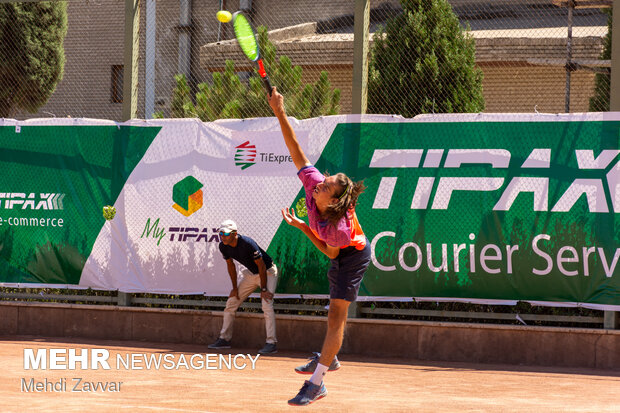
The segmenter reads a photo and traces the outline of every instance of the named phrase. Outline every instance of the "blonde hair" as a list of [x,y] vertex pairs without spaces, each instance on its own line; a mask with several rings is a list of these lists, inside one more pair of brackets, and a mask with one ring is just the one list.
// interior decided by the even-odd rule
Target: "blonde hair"
[[[336,225],[341,218],[347,215],[348,211],[354,209],[356,205],[359,196],[366,188],[363,181],[353,182],[348,176],[343,173],[339,173],[335,175],[337,184],[341,190],[335,192],[334,197],[337,198],[337,202],[329,205],[326,209],[324,216],[331,224]],[[330,176],[327,173],[326,176]]]

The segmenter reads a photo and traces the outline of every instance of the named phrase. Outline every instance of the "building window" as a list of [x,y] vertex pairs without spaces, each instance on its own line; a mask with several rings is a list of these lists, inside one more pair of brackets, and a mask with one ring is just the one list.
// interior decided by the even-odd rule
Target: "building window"
[[124,65],[112,65],[111,70],[111,101],[114,103],[123,103],[123,79]]

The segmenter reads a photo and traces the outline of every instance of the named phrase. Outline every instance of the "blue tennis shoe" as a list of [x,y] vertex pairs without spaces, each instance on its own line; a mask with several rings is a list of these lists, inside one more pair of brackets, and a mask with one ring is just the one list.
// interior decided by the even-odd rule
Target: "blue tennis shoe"
[[323,383],[320,385],[315,385],[309,381],[305,381],[298,394],[292,399],[288,401],[288,405],[299,406],[305,406],[310,404],[317,400],[321,399],[327,395],[327,391]]
[[[309,358],[310,361],[306,364],[295,368],[295,372],[302,374],[311,374],[315,371],[319,361],[321,353],[315,352],[313,356]],[[336,356],[334,359],[330,365],[328,371],[334,371],[338,370],[341,366]]]

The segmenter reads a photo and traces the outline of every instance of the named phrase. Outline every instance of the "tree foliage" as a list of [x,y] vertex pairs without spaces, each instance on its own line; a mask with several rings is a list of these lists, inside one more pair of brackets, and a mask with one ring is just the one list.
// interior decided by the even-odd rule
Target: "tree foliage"
[[35,113],[47,101],[54,91],[58,82],[62,79],[65,60],[63,43],[67,30],[67,2],[49,2],[0,3],[0,117],[8,117],[17,110],[24,110]]
[[[191,91],[185,75],[175,75],[176,85],[173,91],[169,116],[177,118],[197,117],[204,121],[212,121],[225,118],[272,117],[272,112],[267,102],[266,95],[262,81],[258,75],[251,76],[247,84],[240,80],[235,70],[234,62],[227,60],[224,72],[213,73],[213,83],[198,83],[195,99],[192,99]],[[302,83],[302,67],[294,66],[288,57],[282,56],[276,61],[276,48],[268,38],[267,29],[261,25],[257,30],[259,44],[265,67],[273,85],[286,97],[285,102],[287,114],[300,119],[339,113],[340,89],[332,90],[327,72],[323,71],[316,82],[307,84]],[[164,117],[161,112],[155,117]]]
[[422,113],[478,112],[484,110],[484,100],[482,92],[482,71],[475,66],[475,46],[474,39],[463,31],[447,0],[401,0],[403,13],[389,20],[384,28],[376,33],[371,55],[369,71],[368,113],[399,114],[409,118]]
[[[610,111],[610,78],[609,74],[597,73],[595,76],[595,85],[594,96],[591,97],[589,103],[589,111]],[[608,31],[603,41],[603,50],[600,56],[600,60],[611,60],[611,54],[612,24],[613,20],[612,13],[612,8],[604,9],[604,10],[608,15]]]

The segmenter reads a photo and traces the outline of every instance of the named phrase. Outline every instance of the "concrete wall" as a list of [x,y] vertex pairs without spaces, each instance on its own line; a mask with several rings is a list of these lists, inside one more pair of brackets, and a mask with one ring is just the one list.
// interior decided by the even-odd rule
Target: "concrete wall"
[[[349,319],[341,354],[361,354],[379,357],[394,357],[415,360],[468,362],[592,368],[620,370],[620,330],[614,330],[515,326],[455,323]],[[223,312],[209,311],[34,303],[2,302],[0,306],[0,336],[29,335],[52,337],[75,337],[97,339],[204,344],[212,343],[218,337]],[[319,351],[326,330],[326,317],[277,315],[278,346],[282,350]],[[264,344],[264,325],[262,313],[238,313],[232,345],[241,348],[258,348]]]

